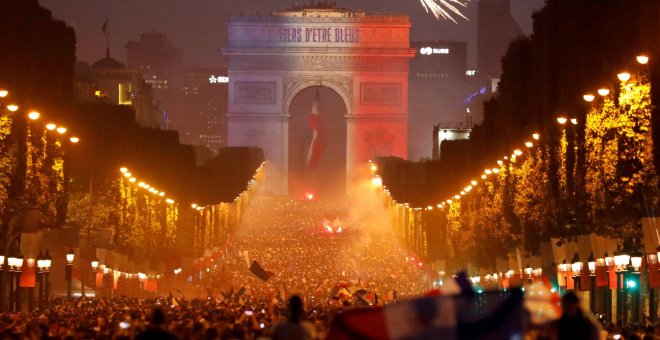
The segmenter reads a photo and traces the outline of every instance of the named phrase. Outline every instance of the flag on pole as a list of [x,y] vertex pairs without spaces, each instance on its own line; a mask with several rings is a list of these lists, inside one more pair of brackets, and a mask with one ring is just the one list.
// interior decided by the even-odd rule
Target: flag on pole
[[250,272],[251,272],[256,276],[265,282],[267,282],[269,278],[273,276],[275,274],[273,273],[265,270],[257,261],[253,261],[251,266],[249,268]]
[[108,19],[106,16],[106,19],[103,25],[102,26],[102,32],[105,34],[107,31],[108,23]]
[[325,145],[324,137],[322,133],[320,111],[320,99],[319,92],[317,89],[316,95],[311,108],[309,126],[312,130],[313,134],[311,143],[307,155],[306,163],[308,168],[313,169],[317,167],[324,149]]

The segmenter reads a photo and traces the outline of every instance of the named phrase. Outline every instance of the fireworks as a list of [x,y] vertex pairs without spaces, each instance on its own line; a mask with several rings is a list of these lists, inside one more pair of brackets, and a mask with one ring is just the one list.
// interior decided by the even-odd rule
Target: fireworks
[[446,20],[450,20],[456,23],[456,21],[453,16],[454,15],[464,18],[466,20],[470,20],[461,13],[460,7],[466,8],[466,3],[470,0],[419,0],[427,12],[430,12],[438,19],[442,18]]

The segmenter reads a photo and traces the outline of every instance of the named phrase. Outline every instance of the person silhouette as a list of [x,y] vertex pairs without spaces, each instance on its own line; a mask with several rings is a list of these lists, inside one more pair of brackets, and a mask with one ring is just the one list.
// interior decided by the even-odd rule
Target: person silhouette
[[156,307],[153,311],[151,316],[150,325],[142,332],[136,336],[136,340],[161,339],[177,339],[174,335],[165,329],[166,323],[166,319],[164,311],[160,307]]
[[315,337],[313,324],[302,320],[304,311],[303,301],[300,296],[294,295],[287,302],[287,312],[288,310],[287,320],[278,322],[273,331],[272,338],[274,340],[281,340],[285,339],[300,340],[314,339]]
[[563,312],[558,324],[558,340],[574,339],[596,340],[600,339],[600,331],[597,323],[593,320],[582,310],[578,296],[572,292],[568,292],[562,296],[561,303]]

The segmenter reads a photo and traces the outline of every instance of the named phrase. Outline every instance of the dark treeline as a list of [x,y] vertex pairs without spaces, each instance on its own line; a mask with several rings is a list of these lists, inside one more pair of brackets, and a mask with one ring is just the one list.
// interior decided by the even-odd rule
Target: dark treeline
[[[490,266],[495,256],[504,256],[518,247],[530,253],[538,254],[540,242],[548,242],[552,236],[565,241],[579,235],[594,233],[619,239],[621,248],[642,252],[640,218],[654,214],[658,207],[657,169],[660,161],[660,141],[658,113],[660,74],[660,2],[652,0],[547,0],[544,8],[534,14],[534,28],[532,36],[515,38],[502,60],[502,74],[498,92],[484,104],[484,122],[473,129],[470,141],[443,142],[440,162],[413,162],[392,158],[378,159],[379,172],[394,201],[421,208],[445,202],[444,208],[418,212],[419,220],[403,220],[401,230],[422,230],[412,235],[427,235],[429,256],[454,260],[459,266],[467,260]],[[479,184],[463,198],[455,196],[473,180]],[[523,156],[520,162],[511,161],[513,149],[521,149]],[[576,119],[576,124],[559,125],[557,117]],[[631,80],[622,82],[616,77],[621,71],[632,74]],[[637,55],[646,55],[651,60],[647,66],[636,62]],[[485,169],[498,170],[484,182],[480,182]],[[589,104],[582,96],[587,93],[596,94],[596,100]],[[610,89],[610,95],[601,97],[595,92],[600,88]],[[532,140],[532,133],[540,133],[539,141]],[[528,141],[535,145],[533,150],[525,148]],[[651,156],[647,156],[643,145],[649,146]],[[420,244],[418,239],[410,239],[408,244]],[[650,98],[642,92],[650,86]],[[645,122],[645,113],[650,113],[650,122]],[[605,182],[598,178],[604,174],[609,177]]]
[[[45,160],[64,157],[64,192],[57,199],[57,217],[40,221],[44,227],[57,227],[67,222],[67,201],[75,196],[79,202],[85,202],[84,195],[106,199],[109,191],[116,190],[122,166],[128,167],[135,177],[165,192],[180,205],[182,227],[192,234],[192,228],[190,203],[213,204],[231,201],[247,188],[248,182],[263,161],[262,150],[250,148],[228,148],[202,166],[196,166],[194,147],[180,144],[177,132],[140,127],[135,122],[135,115],[131,108],[106,104],[76,102],[74,89],[75,31],[63,22],[53,19],[49,11],[41,7],[37,0],[0,0],[0,87],[9,90],[9,97],[0,99],[0,111],[9,103],[17,103],[21,109],[10,116],[15,125],[7,128],[9,138],[1,145],[12,152],[3,155],[2,164],[11,163],[0,175],[0,186],[9,193],[2,199],[3,247],[17,249],[17,221],[26,209],[32,209],[36,206],[22,198],[29,195],[30,186],[26,182],[26,148],[23,142],[28,134],[26,114],[31,110],[40,111],[41,119],[33,124],[32,133],[41,132],[46,123],[52,122],[68,128],[67,136],[75,135],[81,138],[78,144],[63,143],[62,154],[48,153]],[[35,179],[47,181],[51,171],[39,171]],[[105,224],[113,224],[116,217],[111,216]],[[50,189],[41,187],[45,193]],[[14,236],[3,236],[8,233]]]
[[[521,37],[513,41],[502,61],[503,72],[498,93],[484,104],[484,122],[473,129],[470,141],[444,141],[441,152],[442,160],[438,162],[406,162],[394,159],[379,161],[387,170],[383,171],[384,182],[397,200],[421,207],[439,202],[461,190],[471,179],[479,177],[485,167],[492,167],[496,159],[509,154],[514,147],[521,147],[533,132],[539,132],[545,137],[550,137],[550,143],[558,143],[560,131],[555,119],[560,115],[578,118],[579,126],[583,127],[588,106],[582,98],[583,94],[614,83],[618,72],[625,70],[631,72],[639,71],[640,66],[634,63],[635,55],[646,54],[650,56],[650,76],[653,84],[660,84],[660,63],[656,62],[660,56],[660,40],[656,39],[660,32],[660,2],[651,0],[547,0],[544,8],[534,14],[534,30],[531,37]],[[657,86],[652,86],[653,103],[660,102],[660,91]],[[654,144],[658,145],[658,129],[654,128]],[[579,187],[582,182],[578,177],[576,191],[583,192]],[[658,126],[658,115],[654,114],[654,127]],[[578,136],[578,142],[584,142],[584,136]],[[653,154],[657,155],[660,151],[656,146]],[[584,159],[584,154],[577,154],[578,159]],[[579,175],[584,176],[584,170],[580,168]],[[656,168],[660,158],[655,156]],[[551,164],[555,171],[558,164]]]

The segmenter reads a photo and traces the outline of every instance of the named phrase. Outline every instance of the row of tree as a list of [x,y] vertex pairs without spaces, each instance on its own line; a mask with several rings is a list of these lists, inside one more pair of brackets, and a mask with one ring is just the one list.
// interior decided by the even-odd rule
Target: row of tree
[[[502,60],[503,72],[498,93],[484,104],[484,122],[474,128],[469,141],[443,142],[440,162],[410,162],[393,159],[379,159],[380,174],[393,200],[418,208],[412,210],[421,216],[416,227],[423,231],[406,235],[425,235],[429,258],[453,258],[484,264],[492,263],[494,254],[503,255],[517,246],[536,254],[539,242],[555,237],[566,240],[578,235],[594,232],[621,239],[624,247],[640,248],[640,218],[654,213],[658,206],[656,169],[658,162],[658,123],[657,104],[660,99],[660,76],[660,44],[655,38],[660,32],[660,2],[647,0],[615,1],[580,0],[573,1],[547,0],[544,8],[534,15],[534,34],[515,40]],[[491,169],[499,158],[502,164],[486,184],[480,184],[467,195],[440,210],[423,210],[430,205],[434,207],[464,189],[471,180],[480,178],[485,167]],[[532,149],[526,149],[523,144],[536,131],[543,137]],[[631,80],[620,83],[615,75],[623,70],[634,74]],[[640,53],[650,57],[649,65],[639,65],[634,59]],[[523,155],[513,163],[509,153],[515,148],[521,148]],[[597,88],[609,88],[611,95],[600,98],[596,93]],[[582,98],[585,93],[596,94],[596,102],[586,103]],[[559,116],[576,119],[576,123],[557,124]],[[420,240],[407,240],[410,245],[419,244]]]
[[[95,247],[106,247],[141,260],[160,260],[196,256],[194,210],[189,208],[191,201],[203,206],[230,202],[245,190],[252,176],[263,161],[262,151],[255,148],[227,148],[201,166],[197,166],[193,146],[180,144],[177,132],[140,127],[135,121],[135,114],[129,107],[76,101],[74,92],[75,32],[63,22],[53,19],[50,12],[39,5],[38,0],[0,1],[0,41],[4,42],[0,54],[0,88],[9,90],[9,96],[0,100],[0,207],[2,254],[20,251],[20,232],[35,232],[26,228],[29,223],[34,229],[59,228],[68,224],[79,230],[84,259],[93,258]],[[124,166],[161,189],[180,204],[172,206],[163,199],[129,185],[119,174],[119,168]],[[41,121],[54,122],[77,133],[81,143],[68,145],[63,137],[26,118],[31,109],[42,113]],[[6,107],[10,102],[20,104],[20,110],[11,114]]]

